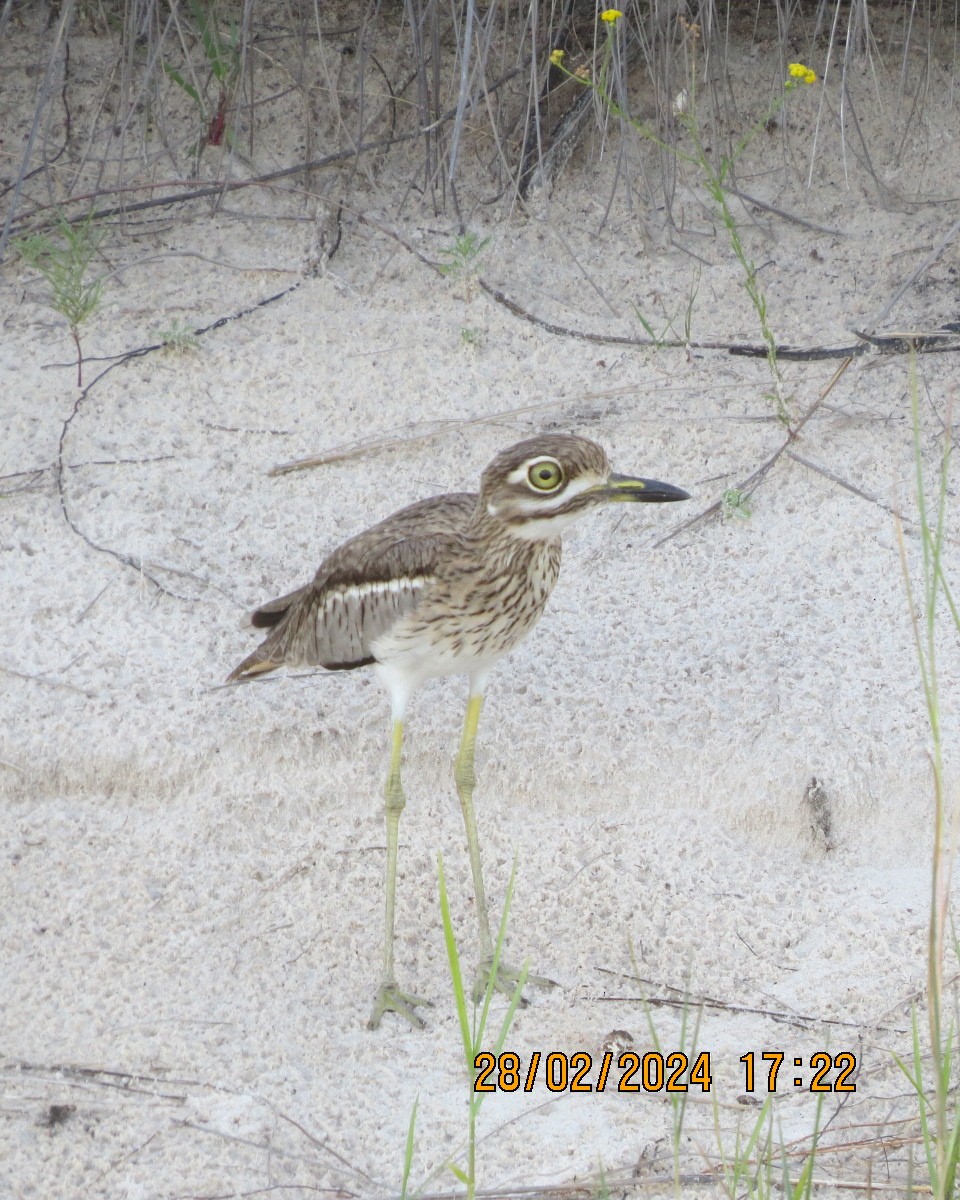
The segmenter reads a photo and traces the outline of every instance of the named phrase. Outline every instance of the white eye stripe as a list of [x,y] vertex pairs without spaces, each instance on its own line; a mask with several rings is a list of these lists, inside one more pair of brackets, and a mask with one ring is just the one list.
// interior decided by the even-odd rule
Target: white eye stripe
[[584,474],[577,479],[569,483],[564,493],[565,498],[567,499],[605,483],[606,481],[604,478],[590,474]]

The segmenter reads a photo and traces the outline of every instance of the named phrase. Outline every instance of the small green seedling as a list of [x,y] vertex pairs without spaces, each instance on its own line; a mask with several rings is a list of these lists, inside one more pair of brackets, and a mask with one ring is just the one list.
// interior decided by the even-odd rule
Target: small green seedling
[[661,296],[657,297],[663,312],[665,323],[661,333],[657,333],[651,321],[644,316],[638,304],[631,302],[634,314],[655,347],[660,348],[667,346],[688,346],[692,338],[693,315],[700,282],[700,269],[698,265],[694,273],[683,314],[683,327],[682,332],[678,330],[676,322],[680,314],[679,310],[672,317],[668,312]]
[[49,288],[48,304],[67,320],[77,353],[77,386],[82,387],[83,358],[80,337],[81,327],[97,309],[102,297],[102,286],[106,273],[91,279],[88,274],[106,231],[94,227],[92,212],[81,222],[72,224],[62,216],[58,218],[55,237],[45,233],[37,233],[17,241],[16,248],[22,259],[41,273]]
[[414,1102],[408,1126],[401,1182],[400,1200],[408,1200],[412,1193],[409,1188],[410,1177],[415,1147],[416,1123],[419,1100],[419,1095]]
[[750,494],[738,488],[734,487],[725,490],[721,498],[721,520],[725,522],[732,519],[743,521],[749,520],[752,515],[752,507]]
[[440,250],[439,253],[442,260],[438,269],[443,276],[456,279],[471,279],[478,273],[483,252],[491,240],[489,236],[484,238],[472,232],[465,232],[456,238],[451,245]]
[[[513,895],[517,868],[515,860],[508,886],[493,956],[482,992],[475,991],[472,1021],[468,1012],[467,989],[464,980],[449,907],[442,856],[437,856],[442,924],[464,1057],[469,1083],[467,1114],[466,1165],[462,1168],[450,1159],[445,1166],[465,1188],[468,1200],[475,1200],[477,1179],[477,1123],[484,1096],[475,1086],[478,1072],[477,1060],[486,1040],[492,999],[496,990],[502,952]],[[492,1047],[494,1058],[500,1054],[514,1019],[528,975],[528,970],[526,965],[517,973],[516,984]]]
[[460,331],[460,337],[463,344],[468,348],[475,351],[480,349],[482,341],[482,330],[476,327],[463,327]]
[[200,345],[198,337],[188,325],[175,318],[167,328],[159,331],[157,335],[164,347],[171,352],[183,355],[197,351]]

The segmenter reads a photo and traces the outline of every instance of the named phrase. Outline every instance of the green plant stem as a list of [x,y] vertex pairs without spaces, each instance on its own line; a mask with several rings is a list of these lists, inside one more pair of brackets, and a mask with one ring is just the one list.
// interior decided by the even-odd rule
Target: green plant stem
[[948,411],[936,485],[935,518],[931,523],[923,462],[915,352],[911,354],[909,387],[922,572],[919,597],[911,578],[902,525],[896,522],[900,558],[932,746],[930,756],[934,793],[934,819],[927,954],[927,1013],[933,1080],[933,1098],[926,1095],[923,1077],[923,1059],[916,1014],[913,1019],[913,1071],[897,1060],[918,1095],[921,1131],[934,1200],[947,1200],[953,1196],[960,1148],[960,1128],[954,1095],[953,1070],[956,1030],[952,1022],[945,1028],[943,1016],[944,960],[952,878],[958,850],[958,807],[947,812],[939,690],[937,620],[942,597],[959,633],[960,618],[943,570],[950,463],[952,418]]
[[79,333],[79,328],[75,325],[71,324],[70,329],[75,346],[77,355],[77,387],[82,389],[82,377],[83,359],[82,348]]

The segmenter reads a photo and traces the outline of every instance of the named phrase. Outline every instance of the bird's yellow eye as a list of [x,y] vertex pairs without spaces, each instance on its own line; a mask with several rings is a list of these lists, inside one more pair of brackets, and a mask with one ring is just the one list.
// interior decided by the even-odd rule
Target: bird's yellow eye
[[553,458],[536,461],[529,469],[527,478],[530,486],[539,491],[547,492],[556,490],[562,484],[564,479],[563,472],[559,464]]

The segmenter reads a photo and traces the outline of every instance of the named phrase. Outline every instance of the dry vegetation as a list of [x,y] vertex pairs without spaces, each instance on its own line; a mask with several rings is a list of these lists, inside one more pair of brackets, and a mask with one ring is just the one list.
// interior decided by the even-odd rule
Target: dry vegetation
[[[880,176],[912,156],[930,96],[955,87],[957,7],[946,3],[786,2],[766,5],[666,2],[629,4],[619,24],[612,92],[620,117],[550,61],[551,50],[563,50],[570,69],[594,70],[607,33],[594,8],[579,1],[527,6],[422,3],[349,5],[213,0],[75,0],[46,4],[6,2],[0,14],[0,38],[16,42],[16,56],[5,59],[7,101],[32,90],[37,98],[27,127],[6,118],[2,184],[6,207],[0,253],[11,236],[51,224],[55,215],[133,218],[201,198],[214,208],[237,188],[262,188],[262,206],[321,201],[358,218],[375,210],[395,217],[452,212],[463,230],[479,211],[514,212],[537,188],[549,185],[570,157],[597,154],[614,124],[638,117],[662,142],[644,154],[621,144],[614,188],[626,188],[642,213],[658,210],[667,226],[677,227],[679,112],[697,74],[700,128],[715,152],[733,146],[757,114],[757,95],[746,95],[728,59],[752,46],[766,78],[765,106],[780,93],[790,60],[807,61],[825,82],[809,153],[784,164],[800,179],[815,176],[821,147],[838,139],[882,195],[890,191]],[[865,137],[860,116],[879,107],[886,115],[884,137],[873,144]]]
[[[738,172],[746,132],[766,113],[754,133],[790,188],[816,182],[823,154],[839,155],[850,178],[888,212],[944,202],[943,237],[904,267],[905,288],[957,237],[956,198],[925,189],[925,166],[936,152],[925,124],[932,107],[953,112],[960,51],[960,3],[784,0],[726,5],[713,0],[631,0],[619,21],[606,26],[586,0],[520,5],[414,0],[322,5],[316,0],[63,0],[59,3],[5,0],[0,11],[0,191],[4,206],[0,262],[27,259],[40,270],[77,346],[78,383],[92,384],[82,345],[86,300],[97,301],[114,268],[109,247],[149,232],[156,222],[217,216],[306,221],[313,234],[302,277],[323,269],[361,225],[373,228],[469,289],[479,284],[520,318],[602,344],[700,346],[681,314],[661,330],[645,319],[627,334],[583,334],[510,300],[479,276],[486,242],[470,231],[541,211],[561,178],[583,178],[601,155],[615,160],[596,224],[600,230],[616,205],[633,213],[649,240],[698,255],[698,235],[689,227],[690,195],[723,226],[725,197],[750,198]],[[870,1192],[882,1170],[884,1194],[954,1195],[958,1147],[954,1029],[946,1013],[954,1002],[944,878],[953,871],[952,813],[937,809],[943,833],[935,862],[934,943],[913,1058],[903,1009],[867,1036],[897,1043],[920,1099],[889,1057],[882,1067],[890,1110],[861,1114],[841,1103],[822,1115],[821,1130],[787,1138],[765,1107],[736,1146],[729,1141],[704,1165],[693,1152],[681,1161],[681,1106],[672,1165],[596,1177],[591,1186],[662,1190],[724,1186],[730,1195],[810,1194],[821,1175]],[[783,349],[765,327],[760,290],[749,351],[768,356],[776,395],[767,415],[783,423],[782,443],[748,478],[733,480],[704,514],[750,518],[750,495],[794,444],[845,368],[869,343],[835,347],[811,406],[779,391]],[[801,146],[789,138],[785,87],[791,62],[808,63],[820,80],[810,134]],[[943,607],[937,566],[948,530],[923,526],[931,625]],[[134,355],[177,344],[188,350],[195,331],[175,327]],[[445,231],[423,252],[410,231],[428,217]],[[76,531],[62,486],[64,438],[84,392],[65,423],[55,470],[64,515]],[[956,348],[957,325],[944,324],[920,349]],[[131,1073],[110,1084],[128,1089],[145,1081]],[[697,999],[673,995],[658,1002],[696,1007]],[[900,334],[889,347],[903,351],[919,341]],[[934,1014],[928,1040],[923,1015],[928,993]],[[738,252],[748,291],[753,259]],[[937,497],[947,495],[947,451]],[[142,561],[118,558],[153,579]],[[760,63],[748,85],[743,63]],[[739,217],[729,217],[734,251]]]

